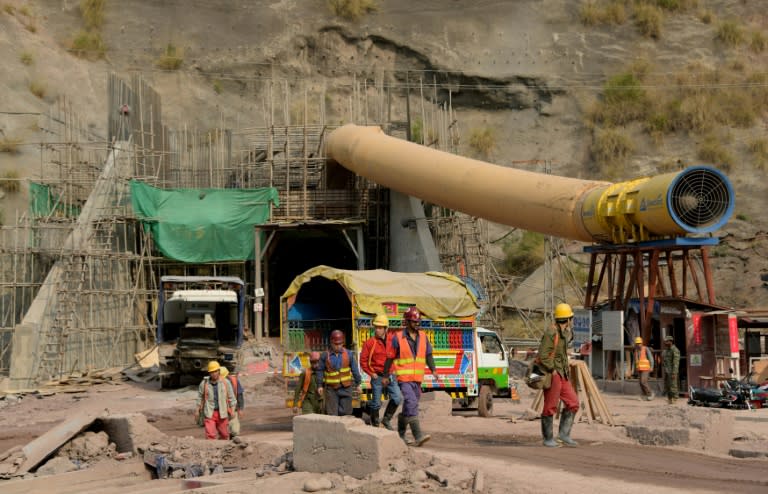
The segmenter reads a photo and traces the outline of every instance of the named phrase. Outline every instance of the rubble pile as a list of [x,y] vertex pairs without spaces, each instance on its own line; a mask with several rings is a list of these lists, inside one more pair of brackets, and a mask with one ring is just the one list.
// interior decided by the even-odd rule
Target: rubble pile
[[699,450],[704,450],[712,452],[727,453],[733,435],[733,416],[719,409],[663,406],[654,408],[650,411],[644,421],[625,427],[628,436],[641,444],[659,446],[679,446]]

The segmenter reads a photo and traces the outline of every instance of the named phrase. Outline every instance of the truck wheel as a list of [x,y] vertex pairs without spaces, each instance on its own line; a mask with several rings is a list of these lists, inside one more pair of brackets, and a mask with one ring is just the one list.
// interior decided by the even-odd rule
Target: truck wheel
[[171,388],[171,376],[160,375],[160,383],[161,389],[166,389]]
[[479,390],[478,403],[478,412],[481,417],[489,417],[493,415],[493,395],[491,387],[487,385],[482,385]]
[[169,389],[176,388],[180,387],[181,379],[180,375],[175,373],[168,375],[160,375],[160,381],[161,389]]

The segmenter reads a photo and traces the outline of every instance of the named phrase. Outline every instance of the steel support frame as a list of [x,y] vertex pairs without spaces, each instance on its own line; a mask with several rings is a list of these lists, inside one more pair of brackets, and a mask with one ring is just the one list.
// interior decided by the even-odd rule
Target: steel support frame
[[[585,308],[593,308],[598,305],[598,298],[605,285],[612,310],[626,310],[632,297],[637,298],[640,304],[639,319],[641,334],[645,341],[649,341],[651,334],[651,323],[654,304],[656,297],[667,297],[682,298],[712,305],[715,305],[715,293],[709,261],[708,245],[656,246],[624,245],[626,246],[594,246],[590,248],[591,257],[584,304]],[[695,289],[695,296],[689,294],[689,279]],[[665,261],[666,269],[662,269],[661,259]],[[700,256],[696,257],[692,251],[698,251]]]

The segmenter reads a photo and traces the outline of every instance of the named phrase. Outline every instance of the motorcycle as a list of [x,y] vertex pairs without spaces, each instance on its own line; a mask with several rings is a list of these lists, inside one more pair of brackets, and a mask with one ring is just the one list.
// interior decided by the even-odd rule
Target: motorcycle
[[722,388],[699,388],[690,386],[688,404],[694,406],[718,407],[732,409],[752,409],[756,406],[761,407],[768,404],[768,390],[766,386],[759,386],[751,381],[751,375],[745,377],[743,380],[731,379],[722,382]]

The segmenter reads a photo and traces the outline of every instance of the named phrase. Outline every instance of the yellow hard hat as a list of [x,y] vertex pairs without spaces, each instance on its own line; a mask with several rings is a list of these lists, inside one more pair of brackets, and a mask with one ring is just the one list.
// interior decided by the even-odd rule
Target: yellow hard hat
[[642,337],[636,337],[634,341],[635,344],[642,344],[643,342],[643,341]]
[[379,314],[374,318],[373,322],[373,326],[388,327],[389,325],[389,321],[387,316],[383,314]]
[[220,364],[216,361],[210,361],[208,364],[207,368],[207,372],[211,373],[214,372],[219,371],[221,368]]
[[554,320],[563,320],[571,318],[574,314],[570,305],[566,303],[560,303],[555,307],[554,314]]
[[220,370],[220,375],[222,378],[226,378],[228,376],[229,372],[228,368],[226,367],[221,367]]

